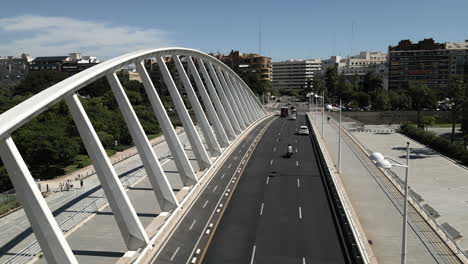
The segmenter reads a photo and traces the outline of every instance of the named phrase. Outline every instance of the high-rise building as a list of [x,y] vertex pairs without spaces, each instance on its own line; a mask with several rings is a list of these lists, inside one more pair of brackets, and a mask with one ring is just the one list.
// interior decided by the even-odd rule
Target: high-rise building
[[321,62],[321,71],[322,73],[326,72],[327,69],[331,67],[336,67],[338,72],[339,73],[340,73],[342,68],[344,65],[342,61],[341,56],[332,56],[328,59],[322,59]]
[[27,54],[22,54],[21,57],[8,56],[4,57],[0,57],[0,83],[5,85],[12,83],[16,83],[20,81],[25,78],[29,71],[29,62],[33,59]]
[[289,60],[277,62],[272,62],[273,76],[272,87],[274,90],[285,89],[303,89],[307,87],[307,83],[312,81],[315,73],[320,71],[321,67],[321,60],[317,59],[311,60]]
[[260,80],[272,80],[272,69],[271,58],[266,56],[262,56],[257,54],[243,54],[238,51],[233,50],[227,55],[219,54],[210,54],[218,59],[224,63],[237,72],[248,72],[256,74]]
[[445,91],[448,87],[450,64],[450,52],[446,47],[446,43],[437,43],[432,39],[425,39],[417,43],[413,43],[409,40],[402,40],[395,46],[389,46],[389,89],[395,90],[406,89],[414,85],[426,85],[430,88],[439,91]]
[[446,42],[446,48],[449,52],[450,60],[449,79],[459,77],[463,77],[468,75],[468,39],[463,42]]
[[341,68],[341,73],[345,75],[364,75],[370,72],[374,72],[383,74],[386,72],[387,54],[378,51],[376,52],[364,51],[359,54],[352,56],[346,59],[341,59],[342,70]]

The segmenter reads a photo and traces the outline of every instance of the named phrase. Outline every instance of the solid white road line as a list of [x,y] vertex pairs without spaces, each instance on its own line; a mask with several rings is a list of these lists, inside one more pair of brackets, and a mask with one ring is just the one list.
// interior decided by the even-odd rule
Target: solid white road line
[[262,215],[264,206],[264,203],[262,203],[261,206],[260,215]]
[[271,177],[267,176],[266,184],[270,183],[269,182],[269,178]]
[[181,247],[177,247],[177,248],[170,259],[170,261],[173,261],[174,258],[178,252],[180,248]]
[[203,206],[204,209],[209,201],[207,199]]
[[299,189],[300,187],[300,180],[301,179],[297,178],[297,185]]
[[217,185],[213,188],[213,192],[215,192],[218,187],[218,185]]
[[254,245],[253,248],[253,250],[250,264],[253,264],[254,263],[254,259],[255,255],[256,245]]
[[273,163],[273,158],[270,162],[270,165],[274,164]]
[[296,166],[299,166],[299,162],[297,160],[296,162]]
[[196,222],[198,221],[195,219],[189,228],[189,230],[191,230]]
[[302,219],[302,211],[300,205],[299,208],[299,219]]

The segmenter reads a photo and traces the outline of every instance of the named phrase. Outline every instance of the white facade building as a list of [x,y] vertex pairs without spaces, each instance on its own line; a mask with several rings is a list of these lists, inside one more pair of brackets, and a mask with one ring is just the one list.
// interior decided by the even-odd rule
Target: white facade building
[[313,80],[315,72],[320,71],[321,67],[321,59],[313,59],[311,60],[291,60],[276,62],[272,62],[272,77],[273,79],[272,84],[272,88],[276,90],[283,89],[301,89],[306,88],[308,80]]
[[387,54],[379,51],[375,52],[363,51],[358,55],[352,56],[347,59],[342,59],[343,68],[342,66],[341,72],[345,75],[364,75],[369,72],[383,73],[387,72],[386,67],[387,69]]
[[330,67],[338,67],[338,72],[339,74],[341,70],[344,65],[342,61],[342,60],[341,56],[332,56],[328,59],[321,60],[321,72],[324,73]]

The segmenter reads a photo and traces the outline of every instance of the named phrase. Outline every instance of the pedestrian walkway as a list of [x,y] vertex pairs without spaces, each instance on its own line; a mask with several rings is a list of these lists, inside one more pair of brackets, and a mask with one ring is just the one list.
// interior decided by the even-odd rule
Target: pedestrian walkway
[[[406,142],[410,142],[411,151],[410,158],[410,165],[409,184],[415,195],[419,198],[421,206],[431,213],[435,222],[440,226],[441,230],[450,236],[452,240],[456,242],[461,253],[468,250],[468,238],[463,235],[468,233],[468,219],[467,215],[468,209],[468,169],[445,157],[431,149],[399,133],[387,133],[358,132],[353,129],[353,123],[345,123],[346,127],[350,130],[352,135],[364,146],[371,151],[381,152],[383,155],[392,157],[401,162],[406,162],[405,150]],[[392,170],[399,180],[403,181],[405,171],[397,168]],[[385,129],[386,126],[381,126],[376,129]]]
[[[68,191],[52,193],[45,199],[61,228],[65,232],[72,230],[82,221],[107,204],[106,198],[96,175],[92,174],[84,180],[84,188],[78,188],[78,184]],[[19,254],[21,259],[30,259],[30,256],[40,250],[35,240],[36,240],[24,211],[21,209],[0,219],[0,263],[5,263],[11,258],[18,258]],[[129,188],[133,188],[135,184],[145,184],[147,181],[142,163],[138,155],[132,155],[113,165],[124,187]],[[159,158],[163,158],[162,162],[166,162],[163,168],[166,170],[169,175],[174,175],[175,167],[168,153],[170,154],[167,143],[164,141],[152,147]],[[185,133],[180,133],[179,138],[183,144],[189,147],[190,145]],[[67,176],[55,182],[65,181],[71,176]],[[155,199],[153,194],[148,196],[148,199]],[[193,164],[195,157],[189,156]],[[188,155],[192,155],[190,151],[186,151]]]
[[[399,263],[401,254],[402,214],[403,197],[400,193],[380,170],[376,168],[367,157],[350,138],[343,134],[342,149],[342,173],[340,177],[357,214],[360,222],[365,231],[368,240],[377,259],[378,263]],[[414,221],[408,231],[408,244],[407,263],[461,263],[445,244],[430,227],[423,220],[421,224]],[[324,139],[328,152],[335,164],[337,164],[338,140],[337,126],[332,122],[324,121]],[[411,206],[409,212],[410,222],[417,218],[417,213]],[[317,126],[321,132],[321,115],[318,114]]]

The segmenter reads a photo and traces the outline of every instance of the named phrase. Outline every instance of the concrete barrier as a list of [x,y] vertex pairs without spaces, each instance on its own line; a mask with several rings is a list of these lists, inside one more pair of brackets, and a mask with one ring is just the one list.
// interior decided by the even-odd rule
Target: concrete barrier
[[[343,185],[343,184],[338,176],[337,176],[339,172],[335,171],[335,167],[330,157],[323,141],[320,137],[316,137],[320,150],[323,154],[325,158],[326,166],[332,178],[334,184],[336,188],[347,218],[351,226],[355,240],[357,241],[360,252],[363,257],[363,263],[370,264],[374,264],[378,263],[376,258],[370,246],[364,230],[361,225],[350,200]],[[319,135],[318,129],[315,126],[309,113],[307,116],[315,135]]]

